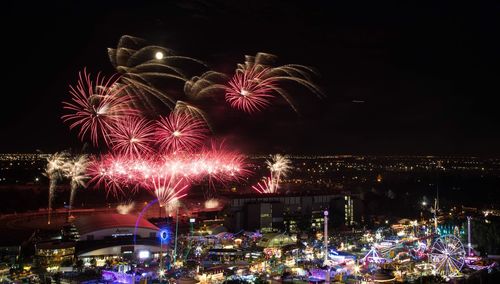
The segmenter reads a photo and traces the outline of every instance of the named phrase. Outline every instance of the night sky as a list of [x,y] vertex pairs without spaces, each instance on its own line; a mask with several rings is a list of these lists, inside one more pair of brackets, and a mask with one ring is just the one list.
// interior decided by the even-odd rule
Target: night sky
[[83,146],[75,133],[59,119],[63,112],[61,102],[68,97],[68,85],[76,83],[78,71],[86,67],[93,73],[114,74],[107,56],[107,47],[116,47],[119,37],[125,34],[142,37],[151,42],[174,49],[178,53],[206,61],[216,70],[230,73],[245,55],[261,51],[276,54],[280,64],[295,63],[314,67],[322,76],[316,81],[328,97],[322,101],[311,95],[300,94],[301,114],[296,116],[285,104],[278,103],[256,116],[241,115],[224,120],[224,114],[217,113],[216,134],[249,153],[374,154],[446,154],[492,156],[500,156],[499,72],[500,68],[499,4],[495,1],[397,1],[303,1],[299,4],[271,1],[90,1],[59,5],[43,2],[31,5],[18,0],[3,10],[2,96],[0,130],[0,152],[50,152]]

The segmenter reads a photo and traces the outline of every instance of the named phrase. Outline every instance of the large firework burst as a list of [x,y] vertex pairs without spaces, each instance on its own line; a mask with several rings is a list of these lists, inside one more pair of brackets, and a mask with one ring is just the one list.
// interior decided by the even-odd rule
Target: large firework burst
[[63,102],[64,108],[71,113],[62,116],[63,121],[70,123],[70,129],[81,127],[78,136],[83,140],[87,135],[95,146],[99,145],[98,144],[101,137],[107,145],[109,141],[109,134],[115,124],[125,116],[133,115],[137,112],[129,107],[130,97],[122,93],[123,89],[116,84],[117,77],[112,77],[108,79],[101,77],[99,73],[94,83],[89,75],[84,68],[84,71],[79,73],[79,79],[76,87],[70,86],[71,101],[67,102]]
[[154,125],[148,120],[134,116],[130,116],[117,123],[110,134],[112,147],[114,152],[126,155],[135,156],[147,155],[153,152],[154,134]]
[[273,97],[272,93],[277,80],[272,77],[266,79],[265,76],[269,69],[265,68],[261,69],[259,68],[252,67],[244,70],[238,70],[229,83],[229,85],[226,89],[226,101],[233,107],[244,111],[250,113],[259,111],[268,106],[270,103],[269,99]]
[[285,83],[289,82],[297,84],[305,88],[311,92],[321,97],[322,93],[312,80],[312,75],[315,74],[314,70],[306,66],[295,64],[290,64],[279,66],[275,66],[276,56],[271,54],[263,53],[257,53],[257,56],[245,56],[246,59],[244,64],[239,64],[235,74],[226,90],[226,99],[231,106],[250,113],[261,110],[270,104],[269,98],[276,95],[281,97],[292,107],[294,111],[298,112],[298,109]]
[[156,136],[160,149],[164,152],[169,153],[181,151],[186,151],[190,152],[200,147],[206,138],[208,133],[206,125],[203,120],[198,119],[184,112],[173,112],[167,117],[161,117],[157,122]]

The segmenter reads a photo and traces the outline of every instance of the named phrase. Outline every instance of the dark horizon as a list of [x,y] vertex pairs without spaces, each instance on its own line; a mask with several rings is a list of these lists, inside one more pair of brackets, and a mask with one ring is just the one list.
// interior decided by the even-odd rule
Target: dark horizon
[[37,3],[33,4],[9,3],[5,18],[9,27],[6,37],[4,61],[8,71],[4,84],[4,102],[0,126],[0,153],[20,152],[29,153],[39,149],[46,153],[72,148],[78,150],[84,145],[60,118],[63,112],[62,101],[68,98],[68,85],[75,84],[79,71],[86,67],[92,73],[114,74],[105,49],[115,47],[120,37],[125,34],[137,36],[207,62],[216,70],[230,73],[245,55],[261,51],[276,54],[280,64],[293,63],[308,65],[318,70],[321,76],[317,81],[328,97],[321,101],[312,96],[301,103],[302,111],[299,117],[284,104],[278,104],[252,117],[241,115],[227,119],[218,118],[215,135],[227,139],[228,143],[246,153],[275,153],[393,155],[446,155],[492,157],[500,157],[500,118],[496,111],[496,98],[500,92],[498,83],[499,73],[498,4],[442,2],[425,4],[420,2],[392,3],[335,3],[323,1],[297,3],[259,2],[190,1],[157,3],[145,2],[110,1],[105,3],[77,2],[63,4]]

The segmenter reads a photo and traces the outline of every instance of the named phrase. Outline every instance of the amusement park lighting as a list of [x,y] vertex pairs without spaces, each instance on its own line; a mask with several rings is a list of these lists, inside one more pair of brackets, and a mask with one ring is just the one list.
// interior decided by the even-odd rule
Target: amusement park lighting
[[167,229],[163,229],[162,231],[161,229],[159,236],[160,234],[160,239],[163,243],[164,242],[168,241],[169,237],[169,231]]
[[149,258],[150,256],[150,252],[145,250],[141,250],[143,251],[139,251],[139,258],[142,259]]
[[165,271],[162,269],[160,269],[159,272],[159,276],[162,277],[165,275]]

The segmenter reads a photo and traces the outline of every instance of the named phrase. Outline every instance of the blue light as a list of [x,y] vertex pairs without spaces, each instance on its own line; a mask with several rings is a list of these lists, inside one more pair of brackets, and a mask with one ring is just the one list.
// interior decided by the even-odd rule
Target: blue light
[[166,243],[169,242],[171,236],[171,232],[170,231],[168,228],[165,228],[160,230],[159,235],[160,240],[162,243]]

